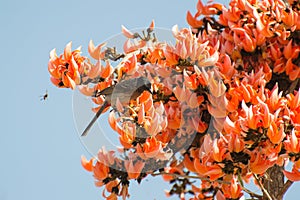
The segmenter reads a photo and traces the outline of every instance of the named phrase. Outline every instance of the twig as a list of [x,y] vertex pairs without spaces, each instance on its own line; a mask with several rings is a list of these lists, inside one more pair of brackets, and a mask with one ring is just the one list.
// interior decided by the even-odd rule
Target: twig
[[[198,179],[208,181],[212,181],[208,178],[204,178],[197,176],[184,175],[180,174],[174,174],[163,172],[159,172],[161,173],[154,173],[150,175],[154,176],[167,175],[173,176],[176,177],[178,177],[192,179]],[[216,182],[224,184],[230,184],[232,183],[220,180],[216,180],[213,182]]]
[[244,191],[250,195],[251,197],[255,197],[259,199],[263,198],[262,197],[262,195],[257,194],[246,188],[242,186],[241,186],[243,191]]
[[239,184],[240,182],[240,186],[241,186],[243,191],[247,193],[252,197],[257,197],[255,198],[261,199],[262,195],[257,194],[246,188],[245,188],[240,179],[238,179]]
[[256,174],[253,174],[260,187],[262,191],[266,196],[269,200],[272,200],[272,198],[268,192],[264,187],[260,181]]

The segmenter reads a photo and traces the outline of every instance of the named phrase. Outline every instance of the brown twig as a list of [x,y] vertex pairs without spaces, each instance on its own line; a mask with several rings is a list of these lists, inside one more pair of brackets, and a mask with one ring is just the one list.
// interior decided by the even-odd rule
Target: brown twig
[[[163,172],[159,172],[161,173],[153,173],[150,175],[155,176],[164,175],[168,175],[176,177],[186,178],[191,179],[198,179],[208,181],[212,181],[208,178],[205,178],[197,176],[186,175],[180,174],[174,174]],[[230,184],[232,183],[228,182],[220,180],[219,180],[214,181],[219,183],[226,184]]]
[[241,186],[243,191],[247,193],[252,197],[256,197],[257,199],[261,199],[262,197],[262,195],[257,194],[246,188],[244,186],[240,179],[238,179],[239,184],[240,182],[240,186]]
[[264,187],[260,181],[256,174],[253,174],[255,178],[259,185],[259,186],[264,194],[265,196],[266,194],[266,196],[269,200],[273,200],[269,193],[268,192]]
[[262,197],[262,195],[257,194],[246,188],[242,186],[241,186],[243,191],[244,191],[250,195],[252,197],[256,197],[257,199],[261,199]]

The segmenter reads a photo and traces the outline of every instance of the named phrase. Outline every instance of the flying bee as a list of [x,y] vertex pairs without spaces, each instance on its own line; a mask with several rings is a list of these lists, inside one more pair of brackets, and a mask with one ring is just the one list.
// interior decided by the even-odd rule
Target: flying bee
[[49,96],[47,90],[46,90],[45,94],[40,96],[40,101],[45,100],[43,101],[47,100],[48,96]]

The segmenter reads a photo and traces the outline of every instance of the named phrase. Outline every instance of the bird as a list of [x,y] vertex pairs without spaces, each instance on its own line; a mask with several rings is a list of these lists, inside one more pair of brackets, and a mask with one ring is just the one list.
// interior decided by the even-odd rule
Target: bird
[[151,82],[145,77],[140,77],[134,78],[120,81],[120,82],[101,91],[98,95],[103,95],[105,96],[105,100],[104,102],[93,118],[83,132],[81,136],[86,136],[93,125],[107,106],[111,105],[115,105],[115,104],[118,98],[122,104],[128,103],[131,101],[129,100],[134,100],[138,97],[145,91],[152,93],[151,88]]

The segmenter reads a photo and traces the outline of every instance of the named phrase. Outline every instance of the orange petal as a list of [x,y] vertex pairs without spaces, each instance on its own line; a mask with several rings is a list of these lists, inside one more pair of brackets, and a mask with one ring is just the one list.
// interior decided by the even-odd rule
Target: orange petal
[[102,66],[100,61],[99,61],[95,64],[97,65],[91,65],[91,67],[88,73],[88,77],[92,79],[93,79],[98,76],[99,76],[99,75],[101,71]]
[[292,41],[294,40],[290,40],[288,44],[284,47],[283,53],[285,58],[287,59],[291,58],[292,54]]
[[187,154],[185,154],[183,162],[185,167],[190,171],[192,172],[196,172],[196,169],[195,169],[193,161],[191,160]]
[[188,11],[186,17],[186,19],[189,25],[194,28],[198,28],[202,26],[203,25],[203,21],[201,20],[197,20],[196,17],[192,16],[193,15],[189,12],[191,11]]
[[125,37],[130,38],[134,38],[134,34],[130,31],[124,26],[122,24],[121,28],[122,26],[122,32]]
[[105,68],[100,72],[100,77],[104,78],[104,79],[109,77],[114,71],[114,69],[111,65],[109,61],[107,59],[106,64]]
[[92,96],[94,92],[94,88],[87,87],[89,86],[87,85],[79,85],[78,88],[81,93],[86,96]]
[[285,170],[283,170],[284,175],[291,181],[300,181],[300,173],[299,169],[298,169],[295,167],[293,167],[292,172],[289,172]]
[[92,172],[93,170],[93,163],[94,159],[93,158],[88,161],[85,156],[82,155],[81,158],[81,164],[85,170],[90,171],[88,172]]
[[71,54],[72,56],[71,50],[72,42],[69,42],[66,46],[64,50],[64,57],[66,60],[70,60],[71,58]]
[[103,54],[105,53],[101,52],[101,48],[105,46],[106,44],[107,43],[103,43],[99,45],[95,48],[94,44],[92,40],[90,40],[88,47],[88,51],[91,57],[97,60],[102,59],[102,57],[105,55]]
[[139,111],[138,112],[138,123],[141,124],[143,123],[145,119],[145,115],[144,104],[142,104]]
[[149,30],[153,31],[155,26],[154,20],[152,20],[150,26],[149,25]]

